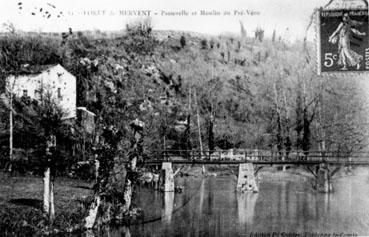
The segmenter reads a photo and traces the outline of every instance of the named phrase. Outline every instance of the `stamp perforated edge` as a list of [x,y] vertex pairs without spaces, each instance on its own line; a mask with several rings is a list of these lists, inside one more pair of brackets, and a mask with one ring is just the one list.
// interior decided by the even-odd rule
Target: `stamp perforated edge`
[[[320,14],[322,10],[323,10],[330,5],[328,3],[325,7],[315,8],[313,15],[314,13],[315,15],[314,19],[315,29],[315,38],[314,36],[315,42],[316,63],[316,67],[317,75],[320,76],[340,76],[345,75],[352,76],[369,75],[369,71],[356,71],[344,72],[346,71],[338,72],[340,71],[332,72],[322,72],[321,69],[321,47],[320,40],[321,42],[320,33]],[[337,8],[325,9],[330,11],[333,10],[364,10],[368,11],[368,16],[369,14],[369,7],[364,8],[360,8],[357,7],[353,8]],[[369,16],[368,18],[368,25],[369,23]]]

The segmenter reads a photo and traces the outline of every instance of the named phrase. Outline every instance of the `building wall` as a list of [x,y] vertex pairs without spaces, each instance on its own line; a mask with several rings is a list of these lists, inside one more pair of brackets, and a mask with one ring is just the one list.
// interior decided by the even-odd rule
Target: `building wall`
[[12,76],[7,79],[7,90],[12,92],[14,96],[20,97],[24,95],[24,91],[26,90],[29,97],[33,99],[40,100],[41,98],[41,92],[44,96],[46,92],[50,93],[52,98],[63,110],[65,114],[64,118],[71,118],[76,116],[76,78],[62,67],[59,65],[55,65],[46,70],[39,74],[33,75],[25,75],[16,77]]

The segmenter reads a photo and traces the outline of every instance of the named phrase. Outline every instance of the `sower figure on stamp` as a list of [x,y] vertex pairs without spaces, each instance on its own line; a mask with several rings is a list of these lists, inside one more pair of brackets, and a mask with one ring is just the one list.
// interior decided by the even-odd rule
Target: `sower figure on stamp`
[[353,20],[351,20],[348,13],[344,11],[342,21],[337,28],[332,34],[329,38],[329,42],[333,44],[338,43],[338,55],[339,53],[338,65],[342,66],[341,70],[347,70],[347,67],[355,67],[359,71],[363,57],[351,49],[351,45],[350,40],[351,36],[351,32],[359,36],[365,36],[366,34],[365,32],[361,32],[353,27],[361,25],[364,23]]

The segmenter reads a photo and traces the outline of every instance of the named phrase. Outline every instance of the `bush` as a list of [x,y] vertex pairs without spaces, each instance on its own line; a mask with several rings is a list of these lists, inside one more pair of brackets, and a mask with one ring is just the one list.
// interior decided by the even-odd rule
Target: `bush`
[[146,20],[146,21],[134,23],[126,26],[126,34],[123,36],[122,43],[125,49],[129,53],[135,53],[143,55],[150,55],[153,51],[156,46],[157,46],[158,42],[152,35],[152,27],[150,21]]
[[260,41],[261,42],[263,41],[264,37],[264,30],[260,28],[257,28],[255,32],[255,39]]
[[207,41],[208,40],[205,39],[201,40],[201,49],[207,49],[208,45],[207,46]]
[[51,39],[47,39],[39,37],[32,37],[26,36],[26,37],[15,35],[7,35],[4,37],[0,37],[0,88],[4,86],[5,78],[10,74],[17,74],[23,71],[22,65],[28,64],[31,65],[41,65],[61,63],[62,60],[58,50],[59,48],[59,42]]
[[[47,93],[44,98],[43,104],[32,101],[28,104],[24,97],[13,99],[13,108],[17,113],[23,116],[14,116],[14,124],[13,133],[14,137],[13,142],[13,160],[2,164],[6,167],[11,167],[11,170],[21,174],[25,174],[29,171],[36,175],[40,175],[45,167],[46,155],[45,157],[46,143],[46,137],[50,134],[55,134],[58,141],[57,149],[54,151],[52,156],[54,161],[52,164],[55,167],[56,175],[64,175],[73,161],[72,152],[72,147],[76,140],[71,131],[71,125],[67,125],[62,122],[63,111],[57,106],[53,100],[49,99]],[[9,151],[8,144],[3,144],[7,151]]]
[[213,49],[214,47],[215,42],[212,40],[210,42],[210,48]]

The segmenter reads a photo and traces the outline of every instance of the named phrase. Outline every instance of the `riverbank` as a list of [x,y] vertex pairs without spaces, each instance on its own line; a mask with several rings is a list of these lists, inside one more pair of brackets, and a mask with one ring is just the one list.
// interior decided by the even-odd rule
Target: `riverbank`
[[54,193],[55,207],[55,219],[51,224],[43,213],[42,208],[43,182],[42,177],[28,176],[10,176],[9,174],[0,172],[0,230],[1,236],[32,236],[36,234],[40,234],[50,232],[57,232],[61,230],[70,231],[78,226],[84,218],[86,213],[86,208],[90,202],[89,197],[92,193],[92,184],[83,181],[65,178],[57,178],[54,185],[55,189]]

